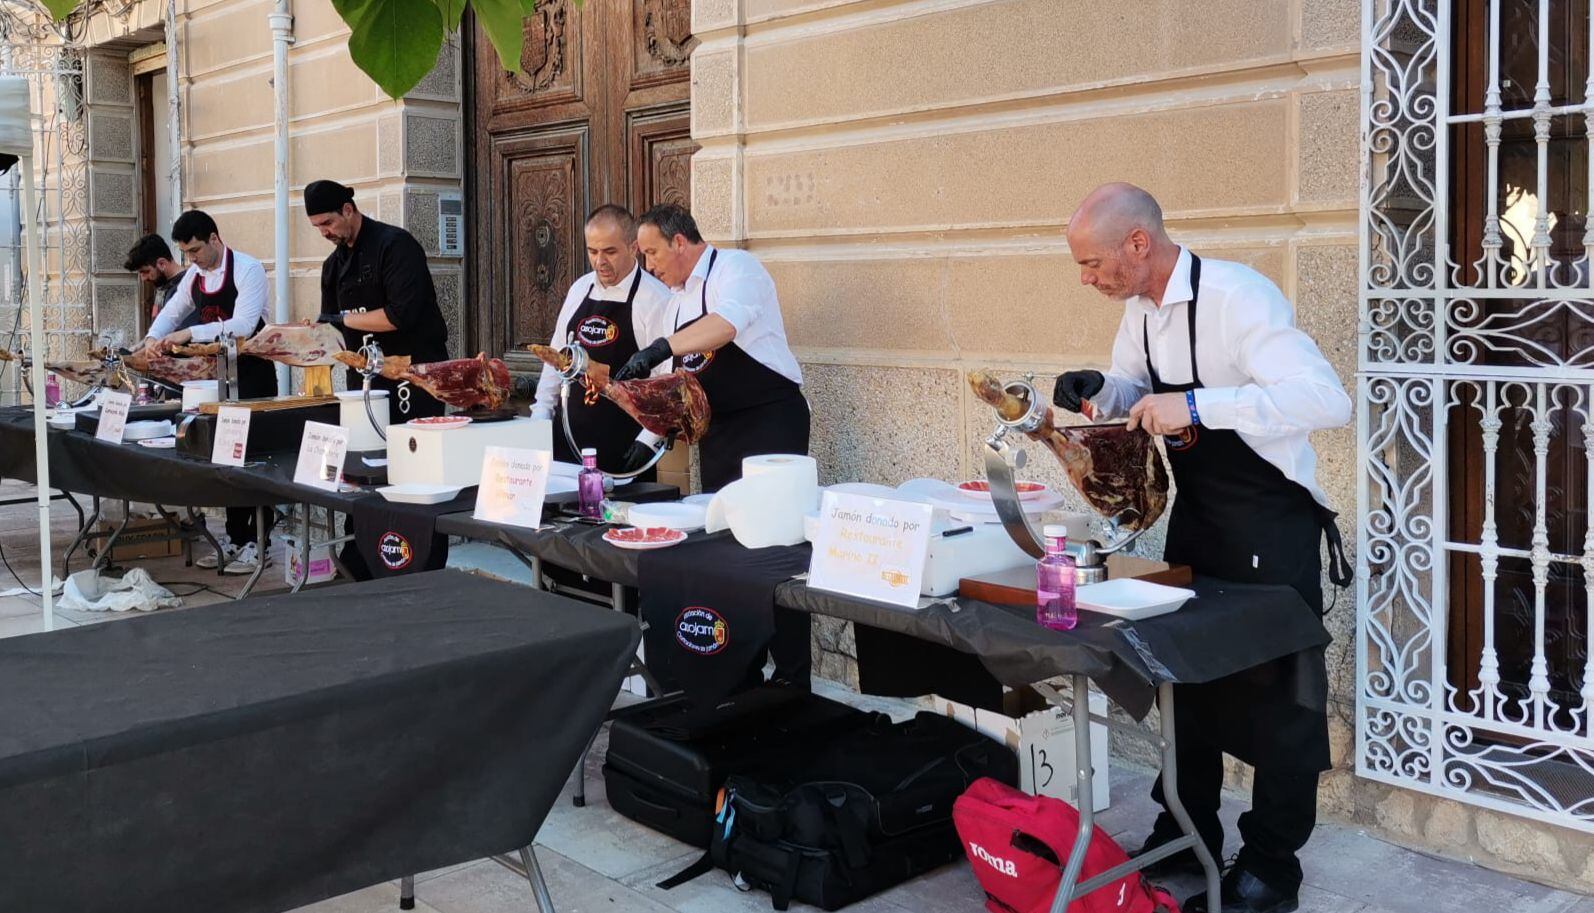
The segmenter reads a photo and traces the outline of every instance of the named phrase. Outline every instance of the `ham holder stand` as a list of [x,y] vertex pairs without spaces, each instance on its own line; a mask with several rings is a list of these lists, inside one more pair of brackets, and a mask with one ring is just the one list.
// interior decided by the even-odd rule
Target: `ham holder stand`
[[[1006,384],[1005,391],[1028,405],[1018,418],[1008,419],[997,413],[998,426],[986,441],[982,451],[992,499],[1001,522],[1016,545],[1038,560],[1045,556],[1044,541],[1022,508],[1016,485],[1016,471],[1023,468],[1027,461],[1026,452],[1009,441],[1009,432],[1028,433],[1040,429],[1046,414],[1046,403],[1035,388],[1032,375],[1026,375],[1024,379]],[[1067,550],[1076,563],[1076,584],[1086,585],[1105,581],[1108,575],[1106,558],[1130,545],[1144,532],[1145,528],[1119,533],[1125,514],[1105,519],[1113,533],[1112,541],[1106,544],[1090,539],[1068,543]],[[1125,513],[1132,513],[1135,508],[1128,508]]]
[[[577,383],[587,370],[589,358],[586,348],[572,343],[568,343],[557,351],[568,359],[566,367],[557,371],[561,381],[560,390],[560,409],[563,432],[572,453],[579,456],[581,449],[574,435],[569,422],[570,406],[570,391],[572,384]],[[652,469],[669,449],[671,441],[666,441],[663,446],[655,448],[653,456],[642,466],[635,470],[624,473],[604,472],[607,476],[618,481],[630,480]]]

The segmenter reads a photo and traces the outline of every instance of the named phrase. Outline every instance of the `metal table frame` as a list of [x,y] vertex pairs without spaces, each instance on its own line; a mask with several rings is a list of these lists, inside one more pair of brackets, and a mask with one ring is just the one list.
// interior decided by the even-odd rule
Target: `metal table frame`
[[[1075,842],[1066,862],[1051,913],[1066,913],[1069,903],[1184,850],[1194,850],[1205,875],[1208,910],[1220,912],[1220,877],[1217,863],[1200,837],[1179,796],[1176,753],[1174,685],[1162,682],[1156,689],[1161,731],[1122,722],[1089,711],[1089,677],[1079,674],[1071,675],[1072,695],[1066,696],[1049,683],[1036,683],[1031,686],[1051,704],[1071,714],[1074,728],[1079,827]],[[1160,776],[1168,809],[1180,828],[1183,836],[1081,882],[1080,877],[1085,855],[1094,831],[1093,770],[1091,763],[1092,723],[1100,723],[1110,730],[1150,742],[1159,749],[1162,757]]]

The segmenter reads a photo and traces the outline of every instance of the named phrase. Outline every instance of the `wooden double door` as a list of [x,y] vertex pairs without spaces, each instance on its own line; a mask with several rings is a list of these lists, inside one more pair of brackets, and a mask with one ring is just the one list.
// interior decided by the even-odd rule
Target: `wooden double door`
[[696,43],[690,32],[691,0],[588,0],[579,6],[569,0],[543,0],[526,22],[521,74],[506,73],[479,26],[472,35],[469,130],[472,164],[470,191],[473,204],[470,308],[477,347],[501,356],[516,370],[535,370],[540,366],[523,346],[548,342],[559,307],[572,281],[588,271],[583,235],[586,214],[599,205],[616,202],[638,214],[660,201],[690,205],[690,157],[697,148],[689,136],[689,56]]

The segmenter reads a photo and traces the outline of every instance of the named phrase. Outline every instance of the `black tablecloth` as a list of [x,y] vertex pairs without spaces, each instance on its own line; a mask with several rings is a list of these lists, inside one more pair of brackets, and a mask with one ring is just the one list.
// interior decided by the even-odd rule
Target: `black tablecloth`
[[782,585],[775,596],[778,605],[901,633],[976,655],[998,681],[1013,688],[1067,674],[1086,674],[1132,715],[1141,719],[1153,705],[1157,684],[1208,682],[1308,648],[1324,646],[1331,640],[1317,615],[1291,587],[1248,585],[1197,577],[1191,587],[1199,595],[1174,613],[1134,623],[1082,610],[1078,627],[1065,633],[1039,627],[1032,606],[1001,606],[963,598],[934,602],[923,609],[907,609],[815,590],[796,580]]
[[0,911],[281,911],[408,874],[513,850],[530,843],[590,735],[602,719],[640,638],[635,621],[551,595],[456,572],[445,571],[0,640]]
[[[134,443],[110,444],[83,432],[51,429],[47,437],[52,488],[105,498],[153,502],[168,506],[255,506],[275,501],[250,475],[170,450],[154,450]],[[32,409],[12,407],[0,410],[0,477],[37,482]],[[291,484],[291,463],[283,480]]]

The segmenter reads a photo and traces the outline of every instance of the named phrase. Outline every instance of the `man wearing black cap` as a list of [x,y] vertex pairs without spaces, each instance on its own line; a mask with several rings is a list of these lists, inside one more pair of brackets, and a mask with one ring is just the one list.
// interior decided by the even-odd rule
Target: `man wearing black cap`
[[[320,322],[335,324],[343,331],[346,347],[354,351],[372,338],[387,356],[406,355],[416,364],[447,360],[447,328],[437,303],[434,285],[421,244],[404,229],[364,216],[353,201],[353,189],[330,180],[318,180],[305,187],[304,204],[311,224],[336,248],[323,264],[321,279],[322,299]],[[393,422],[443,414],[443,404],[408,383],[376,378],[372,388],[389,390]],[[363,379],[351,369],[349,383],[357,387]]]

